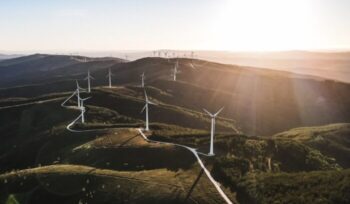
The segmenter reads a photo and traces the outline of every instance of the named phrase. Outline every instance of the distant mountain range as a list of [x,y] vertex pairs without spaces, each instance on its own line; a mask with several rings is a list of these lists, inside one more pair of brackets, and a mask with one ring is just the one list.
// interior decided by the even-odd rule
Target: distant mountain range
[[241,66],[221,64],[202,60],[193,60],[186,58],[179,58],[179,68],[178,79],[175,83],[171,77],[176,59],[154,58],[145,58],[125,63],[125,61],[117,58],[88,58],[84,63],[85,57],[77,56],[35,54],[28,56],[7,60],[0,62],[0,86],[13,88],[4,88],[0,90],[0,97],[33,97],[51,93],[74,90],[75,84],[74,79],[80,80],[85,78],[88,70],[97,79],[93,81],[94,86],[103,86],[107,84],[106,76],[110,67],[114,75],[112,82],[120,86],[140,85],[140,75],[145,71],[147,79],[147,84],[155,89],[164,91],[165,95],[154,95],[153,97],[170,104],[199,111],[206,107],[212,110],[225,106],[224,116],[237,121],[241,130],[248,135],[269,135],[300,126],[322,125],[330,123],[350,122],[350,84],[311,76],[295,74],[290,72]]
[[280,70],[309,75],[318,76],[325,78],[347,82],[350,82],[350,52],[318,52],[296,51],[274,52],[249,52],[245,53],[231,52],[212,52],[198,52],[199,59],[203,59],[223,63],[266,68]]
[[[330,79],[346,82],[350,82],[350,52],[339,52],[331,51],[327,52],[305,51],[256,52],[240,52],[218,51],[194,51],[194,58],[221,63],[272,69],[292,72],[307,75],[317,76]],[[93,57],[112,56],[126,60],[135,60],[147,57],[159,57],[158,52],[162,52],[161,57],[165,57],[164,53],[167,52],[167,55],[172,57],[177,56],[183,58],[190,58],[192,51],[164,50],[159,50],[155,51],[131,51],[87,52],[82,53],[80,54]],[[18,55],[3,55],[3,59],[18,57]],[[0,60],[2,58],[0,53]]]
[[12,54],[13,55],[1,54],[0,52],[0,61],[3,60],[8,59],[15,58],[23,56],[24,55]]

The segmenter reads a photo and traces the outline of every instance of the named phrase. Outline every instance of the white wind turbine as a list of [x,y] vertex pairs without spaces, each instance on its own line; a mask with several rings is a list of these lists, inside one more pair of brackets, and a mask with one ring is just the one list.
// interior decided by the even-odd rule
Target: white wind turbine
[[179,65],[178,61],[176,61],[173,71],[173,80],[176,81],[176,77],[178,72],[178,63]]
[[145,111],[146,109],[146,126],[145,130],[148,131],[149,131],[149,110],[148,106],[149,104],[154,105],[158,105],[150,101],[149,100],[147,96],[146,90],[145,92],[144,90],[145,98],[145,105],[141,111],[141,113]]
[[108,74],[109,75],[105,76],[109,78],[109,88],[112,88],[112,77],[113,75],[111,71],[111,68],[109,68]]
[[211,118],[211,135],[210,146],[210,150],[209,155],[212,156],[214,155],[214,147],[213,143],[214,141],[215,125],[215,119],[218,115],[223,109],[223,106],[221,109],[214,114],[211,113],[205,109],[203,109]]
[[88,81],[88,93],[92,92],[91,91],[91,80],[90,82],[91,78],[93,81],[94,79],[90,74],[90,70],[88,70],[88,74],[86,78],[84,79]]
[[145,73],[144,72],[140,75],[141,77],[141,87],[144,87],[145,83],[144,84],[145,77]]
[[86,111],[86,108],[84,106],[84,101],[89,99],[90,98],[92,97],[87,97],[89,98],[80,99],[81,103],[81,108],[80,106],[81,114],[81,122],[84,123],[85,123],[85,115],[84,115]]
[[76,81],[76,86],[77,86],[76,90],[77,100],[77,105],[79,109],[81,106],[80,90],[85,90],[83,89],[79,86],[79,84],[77,80]]

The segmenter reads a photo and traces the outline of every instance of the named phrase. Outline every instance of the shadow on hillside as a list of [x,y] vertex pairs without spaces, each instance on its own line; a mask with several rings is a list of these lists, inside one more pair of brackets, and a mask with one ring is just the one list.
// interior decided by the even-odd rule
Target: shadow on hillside
[[204,171],[202,168],[199,174],[194,182],[191,187],[187,194],[185,199],[185,203],[187,202],[191,195],[194,189],[198,183],[204,172]]

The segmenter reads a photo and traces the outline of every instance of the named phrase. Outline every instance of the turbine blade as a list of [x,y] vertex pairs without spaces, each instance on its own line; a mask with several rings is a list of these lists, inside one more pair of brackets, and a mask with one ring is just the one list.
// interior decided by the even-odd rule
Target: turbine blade
[[89,97],[85,98],[84,99],[82,98],[79,100],[84,101],[90,99],[92,97]]
[[194,63],[190,63],[190,65],[192,69],[196,69],[196,67],[192,64]]
[[214,114],[214,118],[215,117],[225,108],[223,106],[221,109]]
[[146,90],[144,90],[145,100],[148,101],[148,99],[147,95]]
[[153,102],[149,101],[146,103],[153,105],[159,105]]
[[146,110],[147,103],[143,108],[140,113],[144,112],[145,108]]
[[213,114],[212,114],[208,111],[205,109],[203,109],[206,113],[212,117],[213,117]]

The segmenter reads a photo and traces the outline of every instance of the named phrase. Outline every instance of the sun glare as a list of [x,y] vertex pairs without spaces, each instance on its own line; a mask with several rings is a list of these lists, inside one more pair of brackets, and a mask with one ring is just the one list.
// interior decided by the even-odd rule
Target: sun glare
[[244,1],[236,0],[227,0],[220,12],[218,19],[215,20],[214,27],[214,32],[219,40],[220,48],[227,50],[265,51],[293,49],[302,47],[306,48],[312,46],[313,24],[314,15],[312,12],[312,8],[309,1],[301,0],[290,1],[276,0],[248,0]]

